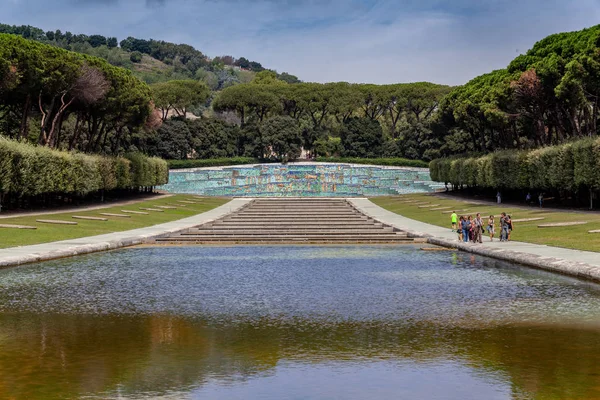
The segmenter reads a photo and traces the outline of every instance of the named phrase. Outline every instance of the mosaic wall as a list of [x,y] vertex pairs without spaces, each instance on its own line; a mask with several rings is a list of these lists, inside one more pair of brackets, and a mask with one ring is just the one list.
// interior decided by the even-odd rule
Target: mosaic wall
[[343,164],[262,164],[264,165],[174,170],[170,172],[169,183],[159,188],[168,192],[197,194],[209,196],[264,197],[284,197],[288,196],[303,197],[349,197],[374,196],[422,192],[430,192],[440,187],[438,183],[431,182],[428,169],[362,166]]

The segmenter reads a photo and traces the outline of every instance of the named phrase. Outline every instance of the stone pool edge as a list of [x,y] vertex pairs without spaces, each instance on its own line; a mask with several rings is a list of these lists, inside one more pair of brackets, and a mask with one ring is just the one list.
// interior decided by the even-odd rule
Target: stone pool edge
[[[407,218],[403,216],[384,209],[365,198],[350,198],[346,200],[360,212],[378,221],[394,227],[407,233],[409,237],[422,238],[426,239],[427,243],[505,261],[516,263],[527,266],[600,283],[600,253],[589,252],[518,242],[506,242],[501,244],[497,241],[489,243],[477,244],[460,242],[456,239],[456,235],[449,229],[443,228]],[[581,259],[595,258],[599,263],[594,265]],[[550,254],[558,252],[563,253],[563,257],[557,257]],[[529,249],[529,251],[522,251],[517,248]]]
[[227,203],[206,212],[178,220],[152,226],[125,231],[54,242],[0,249],[0,268],[4,268],[39,262],[116,249],[138,245],[146,243],[150,240],[160,236],[173,233],[218,219],[249,204],[254,199],[248,198],[235,198]]

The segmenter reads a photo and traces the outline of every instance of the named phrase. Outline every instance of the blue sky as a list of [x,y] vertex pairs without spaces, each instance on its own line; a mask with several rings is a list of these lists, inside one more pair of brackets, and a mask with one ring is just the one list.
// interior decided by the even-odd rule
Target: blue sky
[[507,65],[509,61],[548,34],[579,29],[600,23],[600,0],[269,0],[3,0],[0,22],[12,24],[29,24],[48,30],[69,30],[74,33],[103,34],[108,36],[150,38],[190,44],[210,56],[229,54],[238,57],[243,56],[260,62],[266,67],[295,74],[302,80],[319,82],[336,81],[383,83],[426,81],[448,84],[461,84],[478,75]]

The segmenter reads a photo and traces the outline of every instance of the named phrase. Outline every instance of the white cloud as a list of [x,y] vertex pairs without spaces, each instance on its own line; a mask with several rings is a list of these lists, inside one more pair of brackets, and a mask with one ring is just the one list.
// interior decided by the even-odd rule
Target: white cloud
[[561,1],[557,0],[458,0],[451,3],[440,0],[352,0],[302,1],[248,0],[211,1],[177,0],[153,1],[152,6],[146,8],[147,0],[88,0],[83,4],[74,0],[63,0],[52,7],[44,6],[45,0],[22,0],[18,6],[9,4],[3,8],[3,23],[29,24],[47,29],[111,35],[161,39],[191,44],[211,56],[226,54],[246,57],[260,62],[267,67],[292,73],[307,81],[339,81],[387,83],[425,80],[450,84],[460,84],[479,74],[503,67],[520,52],[527,50],[536,41],[551,33],[584,28],[600,22],[600,0]]

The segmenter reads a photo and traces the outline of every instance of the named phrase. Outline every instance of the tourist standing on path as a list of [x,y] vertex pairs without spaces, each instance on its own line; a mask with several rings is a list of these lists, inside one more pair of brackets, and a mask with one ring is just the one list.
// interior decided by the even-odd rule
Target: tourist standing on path
[[527,205],[530,205],[532,200],[532,197],[530,192],[528,192],[526,196],[526,199],[525,200]]
[[495,233],[495,223],[494,216],[492,215],[490,215],[488,220],[488,224],[487,229],[490,237],[490,241],[494,241],[493,240]]
[[512,219],[510,215],[507,215],[506,219],[507,227],[507,241],[510,241],[510,236],[513,229],[513,224]]
[[482,243],[483,225],[483,221],[481,217],[480,213],[477,213],[476,216],[474,223],[474,237],[473,241],[476,243]]
[[540,208],[543,208],[544,193],[540,193],[538,197],[539,205]]
[[501,213],[500,221],[501,229],[500,241],[503,242],[507,240],[508,234],[508,227],[506,219],[506,213],[502,212],[504,213]]
[[461,215],[459,220],[458,227],[458,228],[456,232],[458,233],[458,237],[459,241],[463,241],[463,231],[462,224],[463,226],[464,217],[462,216]]
[[465,241],[473,241],[474,225],[473,218],[470,214],[468,217],[468,240]]
[[469,240],[470,223],[467,218],[463,218],[462,224],[461,228],[462,228],[463,241],[466,242],[470,241]]
[[457,228],[458,217],[455,211],[453,211],[451,215],[451,225],[453,230],[456,230]]
[[500,191],[498,191],[496,196],[497,200],[497,204],[501,204],[501,195]]

